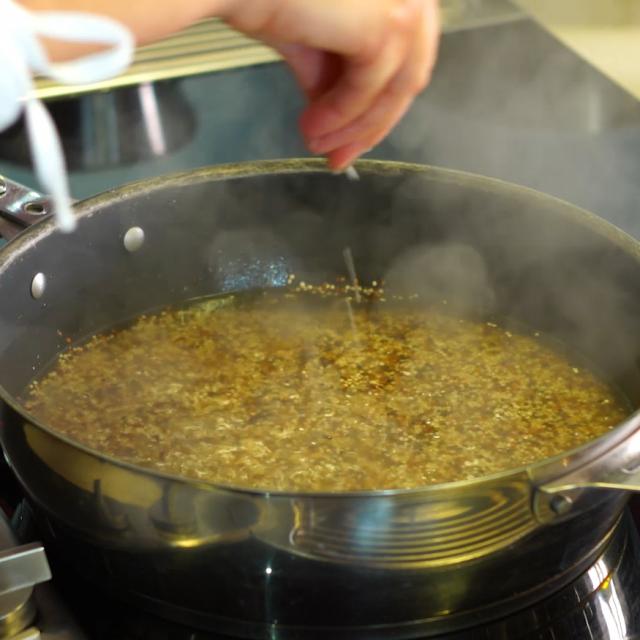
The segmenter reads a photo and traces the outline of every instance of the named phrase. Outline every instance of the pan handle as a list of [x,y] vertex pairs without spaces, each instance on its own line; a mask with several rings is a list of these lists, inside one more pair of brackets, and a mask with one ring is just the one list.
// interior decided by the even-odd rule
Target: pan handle
[[[587,458],[587,455],[564,458],[560,464],[567,467],[569,471],[559,472],[554,476],[536,482],[533,506],[536,516],[544,522],[569,513],[573,505],[582,494],[593,489],[614,490],[632,492],[640,492],[640,412],[634,415],[626,424],[623,432],[615,440],[605,437]],[[585,457],[583,462],[579,457]]]
[[52,212],[52,203],[50,199],[34,190],[0,175],[0,236],[7,240],[11,239],[19,233]]

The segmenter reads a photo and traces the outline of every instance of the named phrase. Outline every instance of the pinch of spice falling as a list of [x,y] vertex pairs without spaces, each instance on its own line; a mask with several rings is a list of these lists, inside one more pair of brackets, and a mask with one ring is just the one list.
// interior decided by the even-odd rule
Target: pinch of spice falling
[[292,284],[285,290],[218,297],[143,317],[127,328],[98,336],[63,353],[48,374],[32,385],[24,402],[34,415],[61,433],[96,450],[148,468],[222,484],[276,490],[315,490],[328,491],[406,488],[477,477],[539,460],[576,446],[605,433],[625,417],[628,409],[607,385],[548,346],[538,334],[508,331],[493,323],[466,320],[445,314],[446,307],[426,309],[408,300],[386,301],[381,287],[362,287],[363,303],[351,303],[359,333],[355,339],[343,300],[353,292],[350,284]]

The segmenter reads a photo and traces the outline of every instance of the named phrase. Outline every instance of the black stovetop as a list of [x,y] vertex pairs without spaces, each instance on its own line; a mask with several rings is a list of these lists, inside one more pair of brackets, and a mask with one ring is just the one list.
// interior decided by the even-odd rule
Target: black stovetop
[[[605,571],[598,568],[599,560],[572,584],[568,585],[527,610],[512,612],[509,616],[480,627],[462,629],[445,635],[429,636],[434,640],[636,640],[640,637],[640,608],[637,594],[640,589],[640,538],[628,512],[609,546],[620,546],[614,563],[605,563]],[[46,629],[42,640],[233,640],[233,638],[208,631],[199,630],[146,613],[139,608],[120,602],[116,595],[102,593],[80,577],[56,570],[55,558],[53,568],[55,578],[52,586],[69,608],[71,614],[87,637],[47,635]],[[281,631],[275,625],[268,640],[308,640],[308,635]],[[327,630],[325,635],[314,634],[313,639],[332,640],[331,630]],[[593,591],[585,595],[584,582],[593,586]],[[372,631],[372,639],[388,638]],[[594,574],[603,582],[599,585],[593,582]],[[421,637],[413,640],[428,640]]]

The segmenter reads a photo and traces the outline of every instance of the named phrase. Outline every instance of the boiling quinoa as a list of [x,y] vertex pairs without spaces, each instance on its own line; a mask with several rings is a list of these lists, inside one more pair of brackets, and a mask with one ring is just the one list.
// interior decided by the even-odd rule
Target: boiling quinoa
[[143,317],[127,328],[98,336],[63,353],[50,371],[30,388],[25,404],[32,414],[59,432],[98,451],[155,470],[222,484],[276,490],[315,490],[330,491],[405,488],[476,477],[530,463],[571,448],[605,433],[624,418],[628,409],[604,382],[551,348],[536,334],[515,333],[492,323],[463,320],[444,313],[444,308],[426,310],[410,302],[385,301],[377,294],[347,308],[344,297],[327,284],[321,296],[306,293],[304,284],[296,293],[265,293],[213,299]]

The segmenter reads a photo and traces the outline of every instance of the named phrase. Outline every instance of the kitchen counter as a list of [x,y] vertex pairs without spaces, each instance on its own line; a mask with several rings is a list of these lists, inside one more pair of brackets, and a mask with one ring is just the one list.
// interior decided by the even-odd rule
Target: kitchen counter
[[515,0],[522,8],[566,45],[636,97],[640,99],[640,4],[635,0]]

